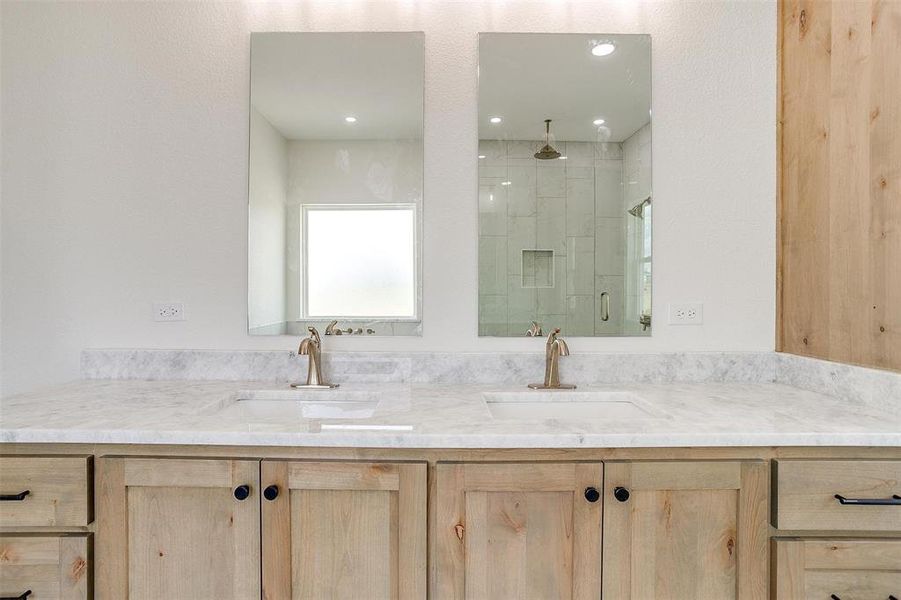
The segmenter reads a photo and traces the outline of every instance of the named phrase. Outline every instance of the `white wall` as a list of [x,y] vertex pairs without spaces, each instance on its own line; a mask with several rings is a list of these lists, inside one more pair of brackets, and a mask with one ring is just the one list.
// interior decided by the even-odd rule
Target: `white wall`
[[248,229],[249,264],[248,277],[249,327],[256,328],[284,323],[286,294],[285,283],[285,254],[286,206],[288,182],[288,142],[259,111],[251,107],[249,182]]
[[[652,338],[600,338],[571,340],[572,351],[772,350],[774,346],[776,23],[775,2],[643,2],[632,0],[601,2],[397,2],[199,3],[2,3],[2,337],[4,394],[77,377],[80,350],[87,346],[291,349],[296,339],[247,336],[247,188],[249,31],[275,30],[425,30],[425,111],[424,334],[422,338],[330,338],[329,349],[468,350],[540,350],[539,340],[477,338],[477,32],[482,31],[552,31],[651,33],[653,48],[655,326]],[[705,323],[700,327],[666,327],[663,316],[668,302],[703,300]],[[152,301],[185,301],[189,321],[157,324],[150,319]]]

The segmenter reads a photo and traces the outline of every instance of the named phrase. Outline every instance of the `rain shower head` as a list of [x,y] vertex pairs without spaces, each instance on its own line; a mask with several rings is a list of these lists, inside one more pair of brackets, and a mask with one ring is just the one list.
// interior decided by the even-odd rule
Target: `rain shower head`
[[546,129],[546,144],[538,152],[534,154],[534,158],[541,160],[548,160],[560,158],[561,153],[554,149],[549,143],[549,129],[551,121],[550,119],[545,119]]
[[644,208],[652,202],[650,196],[644,200],[627,211],[631,215],[637,218],[642,219],[644,218]]

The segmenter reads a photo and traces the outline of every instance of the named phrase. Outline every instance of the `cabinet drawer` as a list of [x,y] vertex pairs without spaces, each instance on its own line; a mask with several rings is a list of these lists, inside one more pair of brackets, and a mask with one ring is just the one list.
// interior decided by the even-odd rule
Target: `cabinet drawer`
[[0,493],[4,498],[0,503],[0,527],[51,526],[85,526],[92,521],[91,491],[93,480],[91,456],[40,457],[30,456],[1,456],[0,461]]
[[89,535],[73,535],[50,536],[38,535],[0,536],[0,597],[16,598],[29,591],[28,600],[42,600],[59,599],[72,600],[89,598],[91,583],[90,544]]
[[901,540],[888,539],[855,540],[839,539],[779,539],[774,542],[775,567],[775,600],[830,599],[848,600],[870,598],[883,600],[893,597],[901,597]]
[[[891,505],[886,503],[898,501],[892,496],[901,496],[901,461],[885,460],[847,460],[833,461],[811,460],[774,460],[774,524],[778,529],[795,530],[861,531],[901,531],[901,505]],[[846,500],[844,504],[837,496]]]

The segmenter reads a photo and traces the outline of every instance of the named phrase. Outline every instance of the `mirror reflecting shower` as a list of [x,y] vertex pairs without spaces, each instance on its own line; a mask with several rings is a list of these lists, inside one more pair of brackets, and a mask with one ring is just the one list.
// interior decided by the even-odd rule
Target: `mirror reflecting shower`
[[651,41],[648,35],[484,33],[479,38],[479,336],[537,336],[557,327],[569,336],[646,336],[651,334],[652,228],[651,157]]

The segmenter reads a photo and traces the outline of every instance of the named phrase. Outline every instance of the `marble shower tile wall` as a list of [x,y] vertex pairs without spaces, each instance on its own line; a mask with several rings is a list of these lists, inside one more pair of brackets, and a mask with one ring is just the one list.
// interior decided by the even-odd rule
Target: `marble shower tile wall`
[[[623,151],[620,143],[565,142],[557,145],[567,160],[538,161],[532,155],[544,142],[523,140],[479,140],[479,201],[479,335],[523,335],[534,318],[545,328],[559,327],[568,335],[615,335],[621,333],[623,321],[625,220],[623,210]],[[609,320],[601,320],[599,297],[605,291],[610,299]],[[533,250],[552,252],[551,260],[534,261]]]
[[[300,380],[306,375],[307,358],[283,351],[145,350],[110,349],[88,349],[81,354],[82,376],[86,379],[202,380],[255,381],[285,383]],[[542,379],[544,367],[544,354],[538,351],[532,353],[419,353],[347,352],[323,354],[323,367],[328,378],[339,383],[475,383],[521,385]],[[576,353],[562,360],[560,366],[563,380],[579,384],[726,382],[769,383],[775,379],[776,357],[775,353],[715,353],[620,354]],[[536,349],[544,344],[536,339]]]

